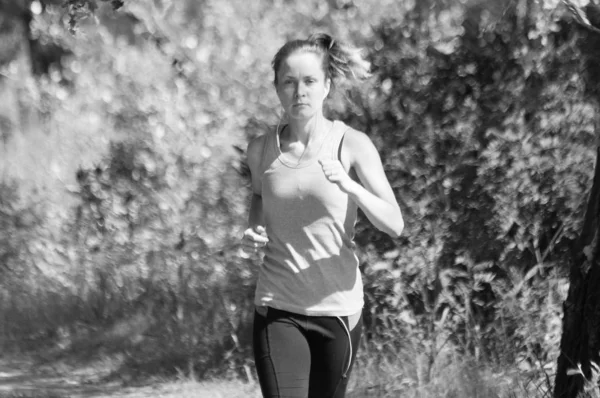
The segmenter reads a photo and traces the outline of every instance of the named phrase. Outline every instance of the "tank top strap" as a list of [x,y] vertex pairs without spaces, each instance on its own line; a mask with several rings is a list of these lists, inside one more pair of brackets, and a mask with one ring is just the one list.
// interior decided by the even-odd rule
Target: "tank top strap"
[[261,176],[272,165],[273,161],[278,158],[277,143],[276,135],[277,133],[274,128],[265,134],[264,145],[263,145],[259,172]]
[[334,121],[334,126],[332,130],[331,135],[329,142],[330,147],[329,150],[331,160],[340,160],[340,154],[341,144],[345,134],[350,128],[350,127],[341,121]]

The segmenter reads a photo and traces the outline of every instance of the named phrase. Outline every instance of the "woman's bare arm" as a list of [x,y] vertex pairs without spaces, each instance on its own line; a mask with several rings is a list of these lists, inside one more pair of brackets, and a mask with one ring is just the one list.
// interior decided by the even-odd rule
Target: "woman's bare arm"
[[[394,194],[385,174],[379,154],[369,137],[362,133],[355,130],[350,130],[346,133],[342,146],[342,161],[323,161],[322,165],[324,172],[330,181],[334,182],[355,201],[375,227],[393,237],[399,236],[404,228],[404,223],[402,215]],[[350,178],[343,165],[344,163],[355,170],[361,183]]]

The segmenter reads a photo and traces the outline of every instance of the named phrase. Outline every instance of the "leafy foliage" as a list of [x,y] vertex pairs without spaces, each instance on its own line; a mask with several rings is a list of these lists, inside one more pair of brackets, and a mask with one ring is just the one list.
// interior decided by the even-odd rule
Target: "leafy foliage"
[[[67,8],[69,17],[69,29],[71,33],[75,33],[75,29],[80,19],[86,17],[90,14],[93,14],[99,7],[99,2],[96,0],[65,0],[63,6]],[[124,6],[124,0],[101,0],[102,2],[110,4],[115,11]]]
[[[9,233],[0,236],[1,269],[16,269],[37,277],[19,284],[21,302],[3,302],[3,315],[30,310],[31,319],[18,321],[23,334],[35,336],[42,323],[50,336],[71,336],[137,316],[146,319],[140,333],[126,343],[130,359],[121,372],[184,369],[203,375],[227,370],[248,376],[254,271],[260,259],[243,257],[236,244],[245,223],[248,187],[243,148],[250,139],[278,122],[277,100],[271,85],[270,57],[285,39],[323,30],[367,48],[375,77],[361,88],[338,87],[327,112],[366,132],[377,146],[407,222],[404,236],[395,241],[374,230],[361,216],[356,237],[366,289],[364,364],[373,359],[416,361],[403,375],[423,385],[456,354],[492,365],[518,368],[546,392],[556,353],[562,301],[565,294],[565,255],[579,230],[593,163],[598,79],[592,66],[599,56],[592,30],[570,23],[570,10],[533,1],[466,1],[378,2],[375,8],[368,0],[288,2],[152,1],[67,1],[67,20],[59,7],[48,4],[29,25],[33,37],[69,48],[47,70],[19,88],[23,107],[34,108],[43,115],[36,146],[13,139],[3,147],[3,163],[20,165],[38,158],[45,160],[37,173],[16,167],[22,198],[8,182],[0,188],[1,222]],[[56,255],[41,262],[41,250],[28,250],[34,244]],[[23,213],[35,219],[24,227],[17,223]],[[17,76],[9,62],[3,65],[2,74]],[[42,303],[31,298],[34,293],[49,298]],[[0,281],[5,297],[10,285]],[[61,27],[78,28],[75,36]],[[41,196],[46,207],[33,205]],[[30,187],[46,187],[42,195]],[[7,49],[0,57],[13,58]]]

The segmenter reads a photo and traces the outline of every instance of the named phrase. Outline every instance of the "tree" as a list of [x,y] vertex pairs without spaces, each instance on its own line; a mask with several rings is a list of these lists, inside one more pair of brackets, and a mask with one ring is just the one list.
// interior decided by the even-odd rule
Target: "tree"
[[570,284],[568,297],[564,305],[563,332],[561,340],[561,351],[558,361],[558,370],[556,375],[554,397],[559,398],[576,397],[583,389],[585,379],[590,379],[592,375],[592,363],[600,363],[600,296],[597,287],[600,283],[600,241],[598,237],[600,225],[600,147],[599,149],[592,189],[589,197],[584,226],[579,239],[573,247],[570,268]]
[[[568,296],[563,305],[563,330],[561,338],[560,353],[557,363],[554,394],[555,398],[575,398],[583,391],[587,380],[591,379],[594,371],[593,364],[600,364],[600,295],[597,287],[600,282],[600,188],[600,147],[597,148],[596,163],[592,187],[590,192],[582,229],[578,238],[572,245],[570,255],[569,289]],[[600,39],[599,7],[593,2],[588,3],[584,8],[580,8],[568,0],[563,1],[578,24],[583,27],[582,37],[578,43],[586,57],[584,61],[585,65],[586,90],[596,101],[600,101],[600,83],[598,74],[595,70],[600,57],[597,50]]]

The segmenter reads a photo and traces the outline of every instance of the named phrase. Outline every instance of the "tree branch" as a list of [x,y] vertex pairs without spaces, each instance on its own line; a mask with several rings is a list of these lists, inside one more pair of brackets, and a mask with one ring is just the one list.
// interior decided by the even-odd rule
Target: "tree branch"
[[562,1],[573,16],[577,23],[589,30],[594,32],[600,34],[600,29],[592,25],[589,20],[585,12],[580,8],[571,2],[571,0],[562,0]]

